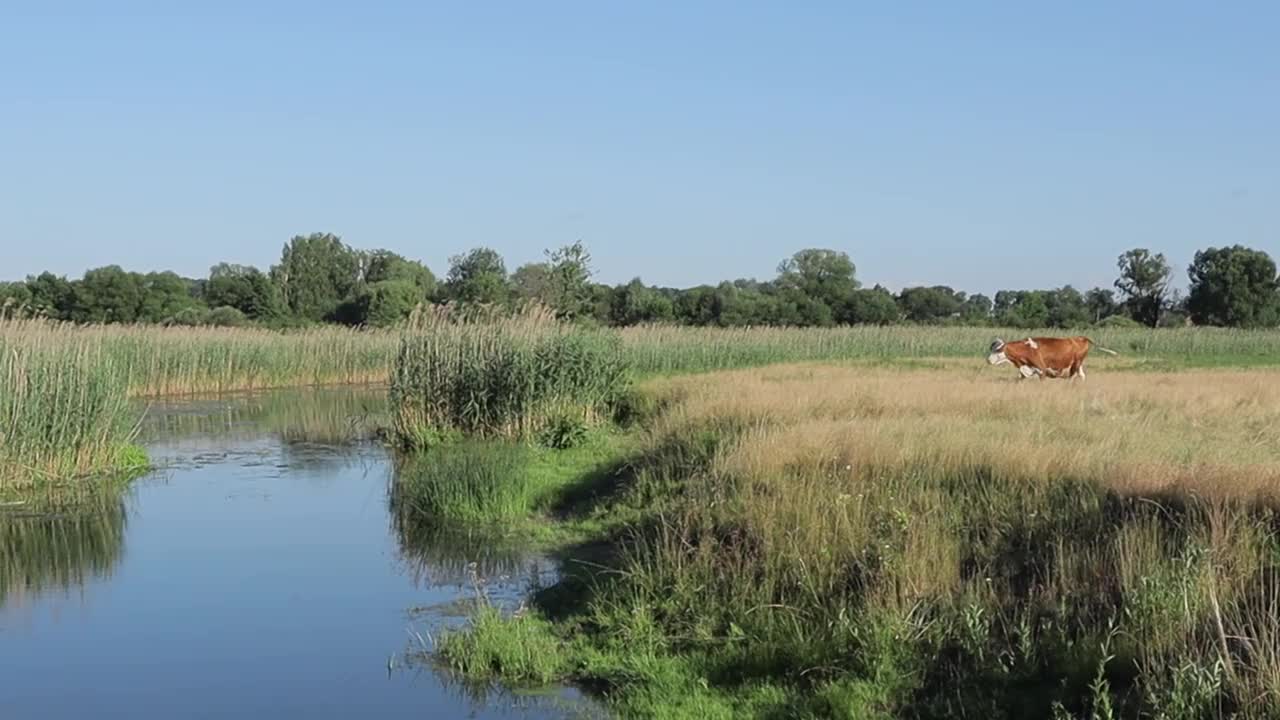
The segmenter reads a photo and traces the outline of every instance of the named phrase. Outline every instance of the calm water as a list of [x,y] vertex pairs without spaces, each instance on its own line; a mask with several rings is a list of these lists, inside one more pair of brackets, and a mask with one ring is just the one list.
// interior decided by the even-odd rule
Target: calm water
[[382,448],[358,440],[367,418],[380,410],[381,392],[327,389],[152,406],[143,436],[152,458],[166,469],[138,482],[125,497],[102,502],[91,512],[59,517],[0,514],[0,717],[11,720],[95,717],[147,718],[386,717],[551,718],[599,715],[569,690],[524,696],[468,689],[412,657],[435,630],[459,623],[478,583],[497,603],[516,604],[533,582],[550,582],[556,569],[549,561],[422,528],[402,533],[389,518],[387,496],[390,460]]

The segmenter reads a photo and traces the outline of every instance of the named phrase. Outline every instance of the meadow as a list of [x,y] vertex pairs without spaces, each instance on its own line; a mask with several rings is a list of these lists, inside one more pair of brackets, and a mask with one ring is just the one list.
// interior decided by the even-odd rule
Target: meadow
[[1062,336],[1082,334],[1122,354],[1121,365],[1155,369],[1260,366],[1280,365],[1280,331],[1205,328],[1094,328],[1075,330],[1033,330],[1009,328],[951,326],[910,326],[901,325],[822,328],[707,328],[668,326],[640,326],[618,330],[628,365],[642,376],[731,369],[779,363],[815,361],[889,363],[980,357],[996,336],[1011,341],[1033,335]]
[[[532,610],[508,617],[480,600],[469,629],[439,638],[436,658],[476,683],[574,682],[605,697],[621,715],[645,717],[1274,717],[1280,700],[1280,377],[1275,334],[1195,330],[1098,332],[1094,337],[1125,356],[1093,359],[1089,382],[1017,381],[1007,368],[986,368],[978,352],[998,331],[975,329],[714,330],[638,328],[621,331],[622,356],[638,384],[590,397],[584,440],[612,454],[529,483],[523,452],[553,465],[557,451],[539,433],[497,433],[504,445],[455,445],[403,467],[398,480],[401,526],[458,519],[551,526],[566,560],[566,578],[533,598]],[[503,395],[553,381],[534,372],[524,385],[489,381],[501,373],[449,373],[455,408],[483,402],[521,409],[538,405]],[[466,344],[457,357],[475,353],[474,367],[486,366],[482,344]],[[401,361],[424,357],[402,346]]]

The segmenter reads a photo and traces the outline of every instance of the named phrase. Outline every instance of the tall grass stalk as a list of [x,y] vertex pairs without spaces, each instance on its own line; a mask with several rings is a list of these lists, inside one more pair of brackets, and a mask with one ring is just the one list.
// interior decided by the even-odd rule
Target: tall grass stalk
[[558,323],[548,314],[536,309],[517,315],[461,315],[445,309],[433,308],[415,315],[402,337],[392,377],[390,394],[396,434],[404,446],[425,446],[442,433],[457,432],[482,436],[521,438],[530,436],[561,417],[588,424],[606,416],[628,388],[628,373],[614,333],[583,330]]
[[127,375],[98,338],[87,337],[71,345],[52,335],[36,333],[23,337],[0,331],[0,488],[15,489],[124,469],[138,460],[128,452],[139,420],[127,397]]
[[195,328],[148,326],[84,326],[35,320],[0,320],[0,341],[12,346],[37,345],[55,351],[75,352],[79,348],[92,345],[123,376],[131,397],[151,397],[293,386],[385,382],[396,347],[396,334],[386,331],[367,331],[330,327],[281,332],[247,328]]

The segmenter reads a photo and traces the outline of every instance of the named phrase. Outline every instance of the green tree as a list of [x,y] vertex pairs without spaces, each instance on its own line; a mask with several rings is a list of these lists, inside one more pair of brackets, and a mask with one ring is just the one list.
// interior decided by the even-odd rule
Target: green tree
[[495,251],[486,247],[480,247],[463,254],[450,257],[451,266],[446,280],[446,294],[449,299],[461,303],[497,304],[505,302],[509,295],[508,279],[505,265],[501,256]]
[[26,284],[31,296],[30,302],[32,314],[58,320],[67,320],[71,318],[75,299],[74,285],[64,277],[55,275],[49,272],[44,272],[37,276],[27,278]]
[[126,272],[116,264],[87,271],[81,280],[73,284],[73,304],[70,318],[76,322],[93,323],[132,323],[139,320],[139,313],[143,298],[143,285],[141,277],[134,273]]
[[418,289],[417,295],[424,300],[436,291],[437,281],[434,275],[427,266],[420,262],[407,259],[400,255],[388,250],[376,250],[366,255],[364,279],[366,283],[373,284],[391,281],[407,282]]
[[424,298],[420,286],[408,280],[387,280],[366,285],[358,292],[354,303],[358,317],[357,323],[375,327],[390,327],[405,320]]
[[1074,328],[1086,326],[1090,323],[1090,314],[1083,295],[1071,286],[1067,285],[1061,288],[1044,293],[1044,298],[1048,313],[1047,319],[1049,327],[1062,328]]
[[779,290],[797,292],[829,306],[838,305],[860,286],[855,276],[856,267],[846,253],[828,249],[810,248],[800,251],[780,263],[775,284]]
[[171,321],[180,313],[186,309],[198,307],[199,304],[194,295],[193,281],[184,278],[172,272],[152,272],[142,277],[142,297],[138,315],[139,321],[156,323]]
[[1084,300],[1092,323],[1098,323],[1110,316],[1118,314],[1120,310],[1113,291],[1101,288],[1093,288],[1086,293]]
[[1005,326],[1023,328],[1043,328],[1049,325],[1050,317],[1049,308],[1044,291],[1011,291],[1005,290],[997,293],[994,303],[994,313],[998,323]]
[[249,318],[260,321],[270,321],[285,313],[277,285],[270,278],[255,267],[223,263],[212,267],[203,292],[205,303],[211,307],[233,307]]
[[344,244],[339,237],[326,233],[314,233],[307,236],[295,236],[283,248],[280,263],[271,269],[271,277],[279,289],[284,306],[297,317],[313,321],[318,321],[330,318],[343,300],[350,296],[360,279],[361,255]]
[[609,318],[611,325],[628,326],[644,323],[669,321],[674,316],[674,307],[671,300],[654,289],[647,286],[637,277],[627,284],[617,287],[612,294],[612,304]]
[[1196,253],[1188,272],[1191,284],[1186,308],[1195,324],[1240,327],[1274,327],[1280,324],[1280,284],[1275,263],[1267,253],[1238,245],[1218,248],[1211,247]]
[[898,303],[904,316],[910,321],[922,323],[940,323],[947,322],[960,315],[966,298],[963,293],[958,293],[948,286],[906,288],[899,294]]
[[221,327],[240,327],[248,324],[249,320],[241,311],[233,307],[221,306],[212,309],[204,318],[204,322],[210,325]]
[[546,251],[550,285],[551,304],[558,317],[569,319],[591,314],[591,279],[593,272],[589,253],[581,242],[576,242],[553,251]]
[[1172,275],[1171,269],[1163,254],[1153,253],[1143,247],[1127,251],[1119,256],[1117,263],[1121,275],[1115,282],[1116,288],[1122,293],[1127,310],[1134,319],[1151,327],[1156,327],[1168,303],[1169,285]]
[[964,323],[970,325],[984,325],[990,323],[993,309],[993,303],[992,299],[982,294],[975,294],[968,297],[964,302],[961,309],[961,318]]
[[0,318],[25,317],[31,314],[31,292],[25,282],[0,282]]
[[538,303],[549,306],[552,304],[552,273],[551,266],[545,262],[537,262],[522,264],[511,276],[510,281],[513,297],[519,301],[529,303]]
[[675,302],[676,316],[680,323],[689,325],[702,326],[719,324],[720,302],[717,297],[716,288],[705,285],[681,290]]
[[849,324],[863,324],[886,325],[897,322],[900,317],[900,310],[897,301],[890,291],[878,285],[870,289],[858,289],[851,292],[843,306],[837,311],[836,321]]

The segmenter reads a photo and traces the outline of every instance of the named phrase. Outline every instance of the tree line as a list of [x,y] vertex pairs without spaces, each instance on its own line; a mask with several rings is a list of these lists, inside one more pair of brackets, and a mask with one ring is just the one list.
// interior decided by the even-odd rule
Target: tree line
[[0,315],[41,317],[81,323],[152,323],[232,326],[253,323],[276,328],[325,322],[385,328],[403,320],[420,303],[482,304],[513,307],[530,301],[547,305],[564,319],[618,326],[648,323],[673,323],[708,326],[825,326],[855,324],[952,324],[1068,328],[1104,325],[1271,327],[1280,326],[1280,285],[1275,262],[1267,253],[1239,245],[1201,250],[1188,268],[1189,290],[1184,297],[1172,288],[1173,270],[1164,255],[1139,247],[1119,256],[1114,287],[1081,291],[1068,285],[1052,289],[1001,290],[992,297],[959,291],[945,285],[910,287],[894,293],[879,285],[864,288],[847,253],[829,249],[807,248],[780,262],[773,280],[740,279],[682,289],[646,285],[639,277],[617,287],[594,282],[590,254],[580,241],[546,253],[544,261],[527,263],[509,272],[499,252],[483,247],[452,257],[446,276],[441,280],[424,264],[387,250],[364,251],[352,248],[330,233],[293,237],[283,248],[279,262],[265,271],[252,266],[223,263],[213,266],[206,278],[186,278],[172,272],[132,273],[114,265],[92,269],[74,281],[47,271],[18,282],[0,283]]

